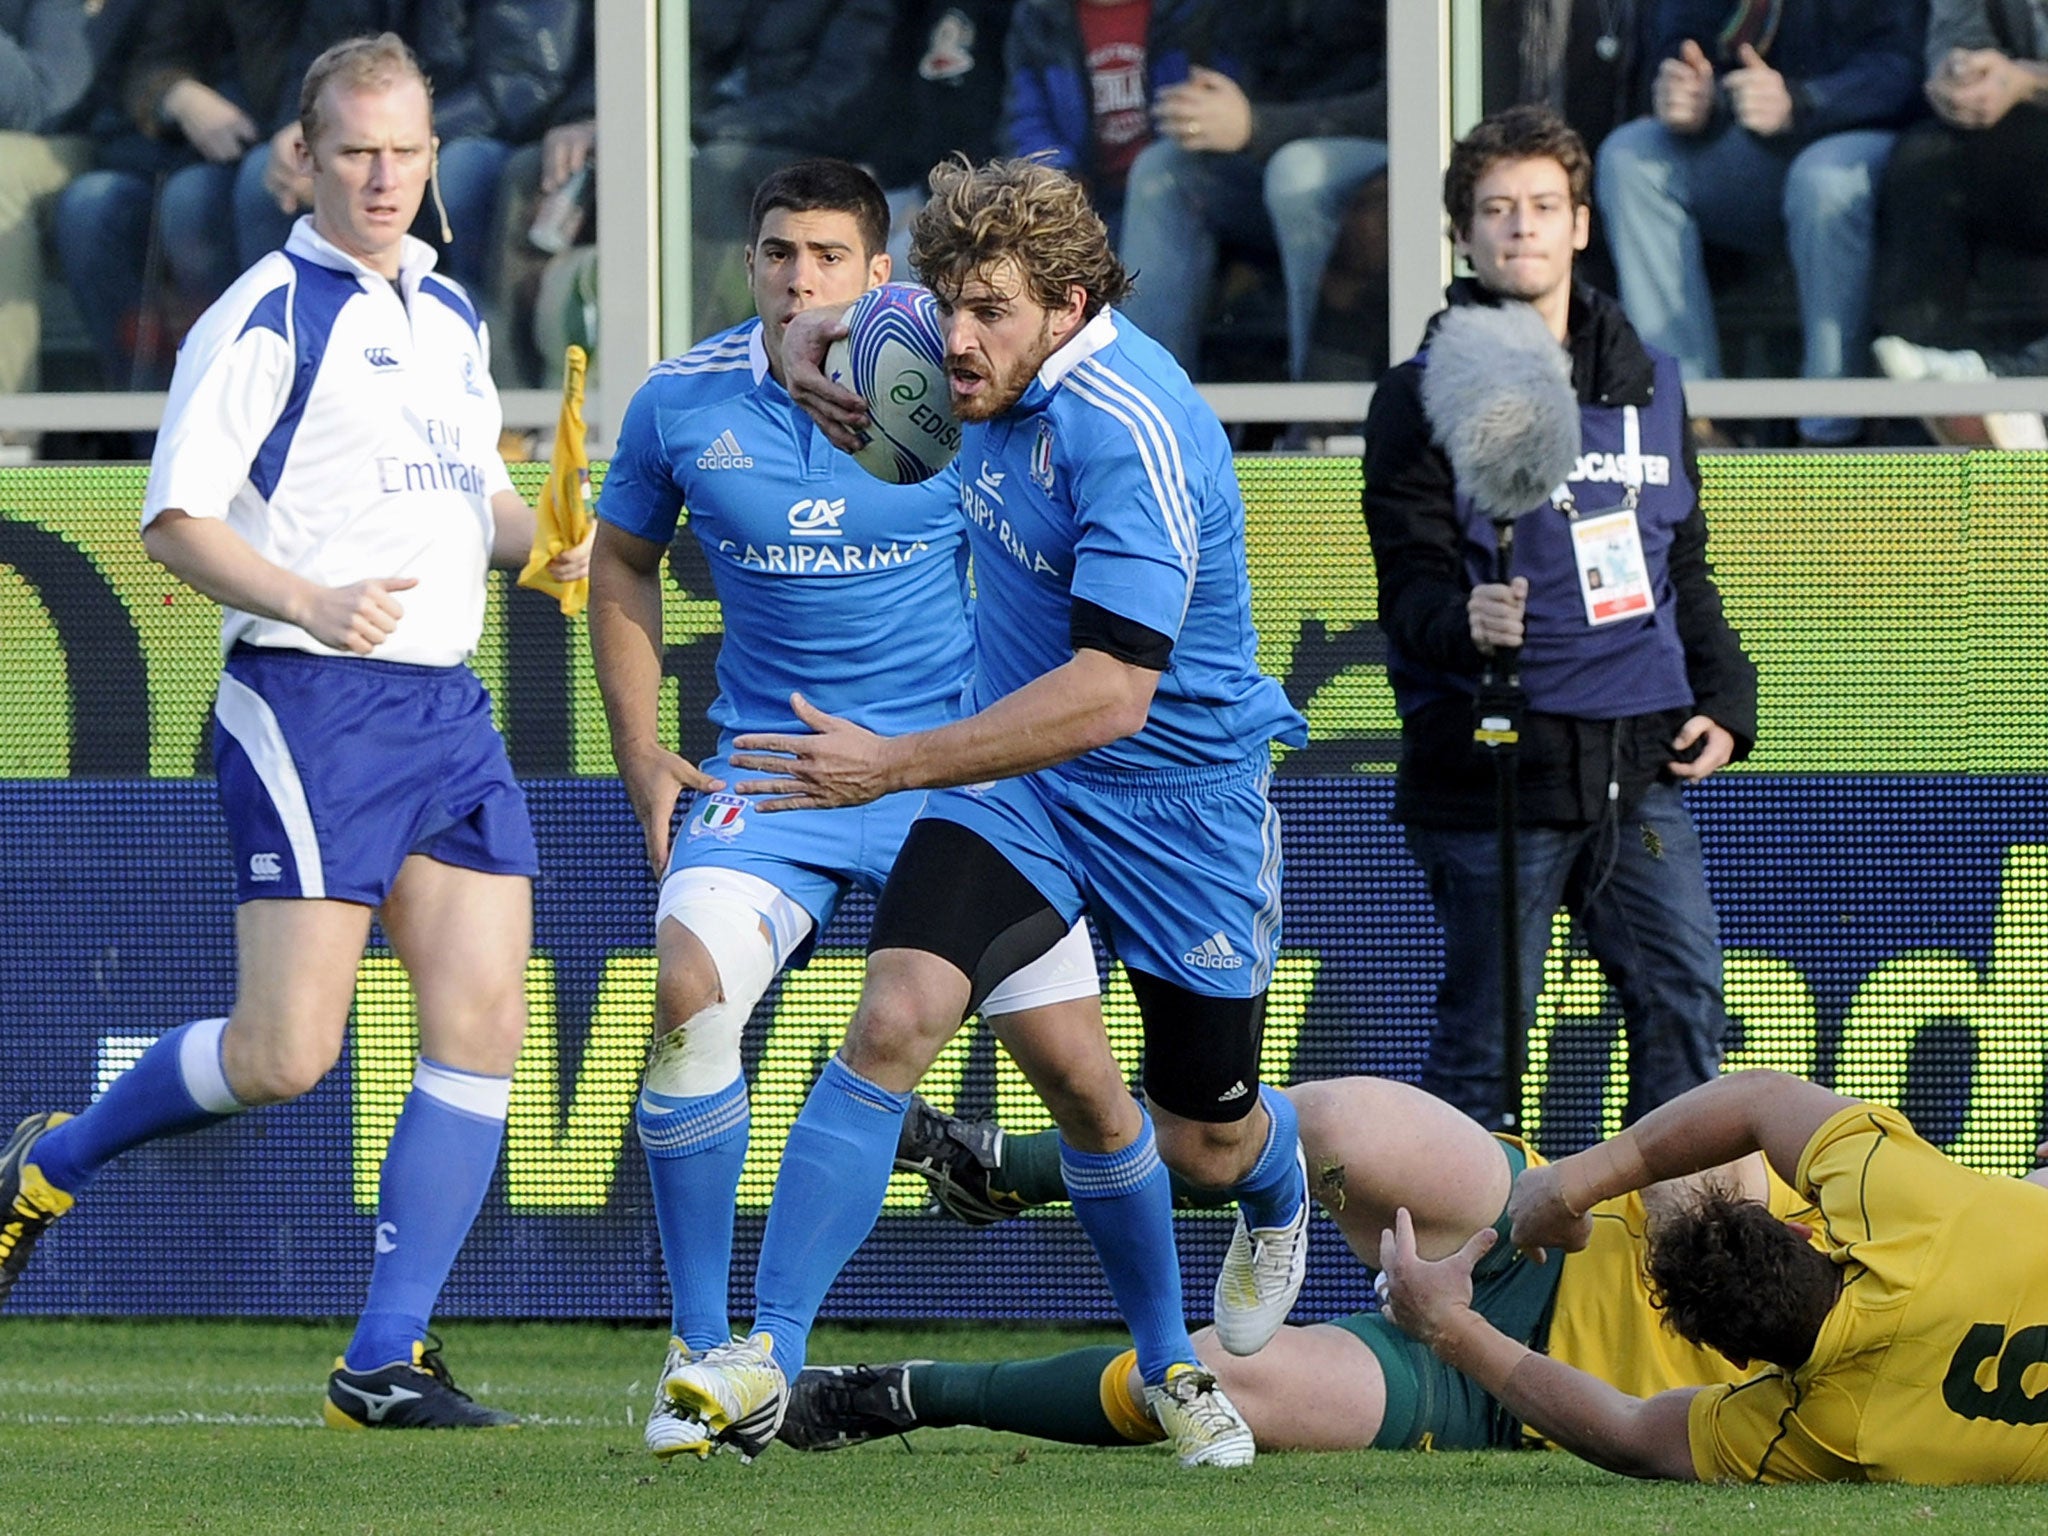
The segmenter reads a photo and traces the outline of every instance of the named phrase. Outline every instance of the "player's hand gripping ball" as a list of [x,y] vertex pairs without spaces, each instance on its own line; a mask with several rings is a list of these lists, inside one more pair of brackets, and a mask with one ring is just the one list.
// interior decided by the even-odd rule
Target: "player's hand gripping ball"
[[935,301],[930,292],[912,284],[889,283],[867,291],[844,316],[850,334],[830,346],[823,367],[828,378],[862,396],[873,418],[864,443],[852,457],[878,479],[897,484],[919,483],[944,469],[959,452],[961,432],[951,413],[944,364],[944,344]]

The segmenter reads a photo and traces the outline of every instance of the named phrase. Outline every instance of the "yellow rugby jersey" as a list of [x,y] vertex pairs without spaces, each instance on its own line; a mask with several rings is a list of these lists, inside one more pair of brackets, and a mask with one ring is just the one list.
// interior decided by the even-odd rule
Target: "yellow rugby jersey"
[[1689,1426],[1694,1469],[1702,1480],[1806,1481],[1857,1480],[1939,1483],[2048,1482],[2048,1188],[1963,1169],[1917,1135],[1896,1109],[1861,1104],[1834,1115],[1815,1133],[1802,1156],[1795,1183],[1820,1209],[1824,1244],[1842,1271],[1843,1291],[1823,1326],[1812,1358],[1794,1373],[1770,1368],[1746,1383],[1703,1390],[1690,1405]]
[[[1713,1350],[1694,1345],[1664,1327],[1654,1303],[1646,1266],[1646,1207],[1639,1191],[1594,1206],[1593,1232],[1587,1248],[1565,1257],[1545,1352],[1634,1396],[1647,1397],[1678,1387],[1737,1383],[1750,1374]],[[1769,1206],[1775,1215],[1798,1218],[1808,1212],[1791,1189],[1774,1176],[1769,1179]],[[1540,1440],[1531,1430],[1525,1437]]]

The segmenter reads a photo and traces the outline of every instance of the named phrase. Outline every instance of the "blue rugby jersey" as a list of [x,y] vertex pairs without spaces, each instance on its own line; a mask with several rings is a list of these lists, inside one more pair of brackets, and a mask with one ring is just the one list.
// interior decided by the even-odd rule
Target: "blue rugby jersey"
[[799,690],[816,706],[888,735],[930,728],[957,718],[973,659],[968,623],[967,549],[950,472],[910,487],[876,480],[830,443],[769,373],[759,320],[750,320],[656,366],[629,405],[600,498],[597,515],[627,533],[666,545],[683,515],[706,555],[726,626],[716,668],[720,692],[708,713],[724,734],[802,729],[787,702]]
[[1222,426],[1168,352],[1113,312],[1104,309],[1047,361],[1015,407],[993,422],[966,425],[955,470],[975,558],[977,671],[970,703],[976,711],[1071,659],[1071,606],[1078,597],[1173,638],[1174,648],[1142,731],[1062,766],[1121,771],[1235,762],[1274,741],[1305,744],[1307,727],[1278,684],[1258,670],[1245,551],[1245,511]]

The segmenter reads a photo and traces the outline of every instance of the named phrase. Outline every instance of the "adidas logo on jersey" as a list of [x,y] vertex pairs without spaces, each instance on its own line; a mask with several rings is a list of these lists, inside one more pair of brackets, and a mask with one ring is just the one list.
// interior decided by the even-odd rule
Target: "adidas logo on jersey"
[[732,431],[728,429],[720,434],[696,461],[697,467],[704,470],[751,469],[755,463],[754,458],[743,451]]
[[1212,970],[1232,970],[1242,968],[1245,963],[1243,956],[1235,952],[1228,938],[1219,930],[1196,948],[1183,954],[1184,962],[1199,969]]

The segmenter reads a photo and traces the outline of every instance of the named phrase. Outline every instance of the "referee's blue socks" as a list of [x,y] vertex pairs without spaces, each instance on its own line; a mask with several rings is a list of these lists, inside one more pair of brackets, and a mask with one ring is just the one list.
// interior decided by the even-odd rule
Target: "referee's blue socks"
[[753,1328],[774,1338],[774,1358],[791,1382],[803,1366],[808,1333],[830,1284],[870,1232],[882,1209],[909,1094],[892,1092],[860,1076],[835,1055],[827,1063],[794,1124],[783,1155],[757,1270],[757,1314]]
[[1136,1344],[1140,1375],[1147,1384],[1162,1383],[1171,1364],[1197,1362],[1186,1327],[1177,1250],[1173,1240],[1170,1179],[1158,1155],[1152,1120],[1141,1108],[1141,1133],[1129,1146],[1107,1154],[1082,1151],[1060,1138],[1061,1173],[1077,1220],[1092,1241],[1112,1294]]
[[1272,1120],[1268,1137],[1257,1162],[1233,1190],[1248,1227],[1256,1229],[1283,1228],[1296,1219],[1308,1194],[1298,1160],[1299,1142],[1297,1113],[1290,1099],[1273,1087],[1261,1085],[1260,1100]]
[[488,1190],[504,1137],[512,1079],[461,1071],[421,1058],[382,1165],[372,1273],[364,1310],[344,1357],[348,1370],[365,1372],[412,1359],[412,1344],[423,1339],[435,1301]]
[[735,1206],[750,1132],[750,1109],[746,1082],[742,1076],[717,1093],[691,1097],[665,1095],[643,1087],[637,1100],[636,1127],[647,1161],[665,1266],[672,1294],[672,1334],[694,1350],[707,1350],[730,1340],[728,1305]]
[[245,1108],[229,1088],[221,1063],[221,1037],[228,1020],[219,1018],[190,1022],[158,1038],[129,1070],[120,1075],[88,1109],[44,1133],[35,1144],[33,1159],[51,1185],[75,1197],[113,1157],[145,1142],[214,1125]]

